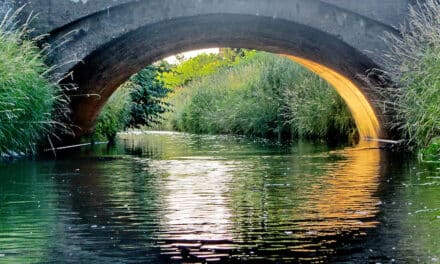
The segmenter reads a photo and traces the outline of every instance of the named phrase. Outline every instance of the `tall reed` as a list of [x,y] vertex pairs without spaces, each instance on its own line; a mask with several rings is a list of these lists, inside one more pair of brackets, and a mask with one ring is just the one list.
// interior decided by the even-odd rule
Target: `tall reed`
[[29,38],[29,29],[26,24],[18,25],[17,19],[18,11],[14,13],[8,12],[0,24],[0,153],[11,151],[17,152],[30,153],[34,152],[38,143],[52,133],[53,127],[60,123],[53,120],[52,115],[54,108],[64,100],[59,86],[47,78],[49,68],[44,63],[44,56],[36,44],[36,40]]
[[436,137],[440,137],[440,18],[440,0],[428,0],[410,7],[408,21],[401,28],[401,36],[389,35],[386,39],[391,48],[391,52],[386,56],[386,72],[397,85],[390,87],[382,88],[384,100],[382,104],[389,109],[392,114],[392,127],[401,132],[406,139],[410,148],[420,148],[425,147]]

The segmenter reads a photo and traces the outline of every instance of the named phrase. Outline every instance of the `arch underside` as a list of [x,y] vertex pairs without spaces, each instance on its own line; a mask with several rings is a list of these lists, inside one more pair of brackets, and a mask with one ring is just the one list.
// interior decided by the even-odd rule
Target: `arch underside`
[[75,134],[82,135],[91,132],[99,112],[109,97],[124,81],[147,65],[171,55],[190,50],[214,47],[248,48],[289,55],[296,61],[310,69],[332,84],[347,103],[353,114],[361,136],[376,137],[386,136],[381,125],[384,121],[379,110],[371,102],[375,101],[376,95],[359,76],[377,65],[361,52],[349,46],[339,38],[307,26],[285,20],[255,15],[213,14],[170,19],[140,27],[108,42],[96,49],[72,69],[72,75],[65,81],[77,84],[79,89],[72,93],[72,121],[78,128]]

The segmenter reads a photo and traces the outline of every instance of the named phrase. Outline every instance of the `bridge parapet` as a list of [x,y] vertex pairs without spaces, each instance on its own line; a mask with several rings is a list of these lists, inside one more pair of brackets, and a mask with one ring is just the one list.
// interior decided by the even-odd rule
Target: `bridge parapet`
[[414,2],[413,0],[370,0],[366,1],[352,0],[320,0],[322,1],[339,7],[361,15],[380,22],[393,27],[398,28],[403,21],[406,15],[408,10],[408,6]]
[[[31,12],[38,14],[35,25],[38,33],[47,33],[90,15],[96,13],[111,9],[117,6],[133,2],[139,2],[139,0],[16,0],[3,0],[3,2],[13,3],[17,7],[27,5],[27,14]],[[415,0],[371,0],[367,1],[351,0],[319,0],[322,2],[363,16],[370,19],[375,20],[393,27],[397,27],[403,20],[407,12],[407,6]],[[275,1],[271,0],[269,4],[276,5],[278,1],[282,5],[285,0]],[[241,1],[246,5],[248,1]],[[308,1],[317,1],[315,0],[305,0]],[[140,0],[143,1],[150,1],[148,0]]]

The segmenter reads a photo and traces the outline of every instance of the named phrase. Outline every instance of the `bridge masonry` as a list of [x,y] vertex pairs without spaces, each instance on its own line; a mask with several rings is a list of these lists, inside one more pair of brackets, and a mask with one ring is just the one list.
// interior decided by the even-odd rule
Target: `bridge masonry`
[[[408,6],[416,0],[371,0],[367,1],[349,0],[304,0],[300,1],[278,0],[248,1],[242,0],[230,1],[226,0],[166,1],[144,0],[45,0],[2,0],[8,3],[8,8],[12,5],[16,8],[26,6],[23,16],[27,16],[31,13],[35,15],[33,26],[38,34],[43,34],[59,32],[68,33],[64,29],[68,28],[74,30],[70,25],[105,12],[112,18],[112,11],[137,2],[151,2],[150,7],[167,15],[169,19],[180,16],[197,14],[188,10],[199,10],[203,13],[213,14],[218,13],[232,13],[265,15],[296,20],[279,13],[291,13],[295,10],[304,15],[311,13],[309,19],[316,21],[324,20],[330,15],[335,21],[336,27],[344,28],[341,34],[337,35],[338,28],[324,30],[334,34],[354,46],[360,46],[362,52],[372,52],[373,61],[380,65],[384,47],[379,43],[363,45],[361,41],[366,41],[357,37],[359,31],[350,31],[357,28],[349,28],[346,24],[360,23],[360,30],[372,21],[376,22],[386,30],[385,28],[398,30],[399,26],[406,16]],[[134,16],[133,21],[123,21],[119,24],[116,17],[110,24],[121,31],[113,33],[105,37],[118,38],[120,33],[127,32],[141,25]],[[88,33],[89,24],[76,29],[81,29],[81,34]],[[171,2],[173,7],[157,8],[157,3],[167,6],[167,2]],[[366,21],[352,21],[353,14]],[[316,24],[306,20],[301,22],[312,27]],[[308,10],[311,6],[317,6],[318,12]],[[202,11],[201,6],[213,6]],[[327,9],[337,10],[332,15]],[[81,59],[83,55],[79,54],[74,59]],[[170,9],[181,10],[177,14]],[[53,63],[62,63],[57,58]],[[289,9],[280,8],[276,6],[285,6]],[[308,2],[316,4],[303,5]],[[234,7],[228,9],[228,5]],[[66,61],[66,57],[61,58]],[[374,38],[379,36],[370,36]],[[55,42],[52,38],[50,41]]]
[[[123,4],[133,2],[133,0],[17,0],[2,0],[10,5],[12,4],[17,8],[27,4],[27,10],[38,14],[37,24],[37,30],[41,33],[46,33],[70,23],[88,15],[110,9]],[[347,11],[352,12],[397,28],[406,15],[408,5],[414,3],[414,0],[371,0],[367,1],[347,0],[321,0],[320,2],[331,4]],[[271,2],[276,5],[277,1],[266,1]],[[315,0],[305,0],[308,1],[317,1]]]
[[15,1],[13,0],[2,0],[4,1],[0,1],[0,18],[4,18],[8,12],[12,12],[17,9],[17,6]]
[[[4,0],[10,7],[12,3],[16,8],[26,5],[28,6],[27,10],[38,14],[37,30],[42,33],[49,32],[88,15],[110,9],[116,6],[132,2],[134,0],[17,0]],[[397,28],[406,15],[408,5],[414,3],[414,0],[373,0],[367,1],[345,0],[321,0],[320,2],[331,4],[347,11],[352,12]],[[277,0],[272,3],[276,4]]]

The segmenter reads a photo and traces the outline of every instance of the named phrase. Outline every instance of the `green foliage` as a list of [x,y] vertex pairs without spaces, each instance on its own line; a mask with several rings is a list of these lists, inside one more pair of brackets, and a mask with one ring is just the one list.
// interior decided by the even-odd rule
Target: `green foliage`
[[421,161],[427,162],[430,163],[439,163],[440,165],[440,139],[439,137],[437,138],[433,138],[428,146],[420,150],[420,155]]
[[251,50],[240,48],[220,48],[219,51],[219,56],[223,58],[225,60],[230,62],[234,64],[238,63],[242,60],[245,59],[243,60],[249,59],[256,54],[256,50]]
[[194,82],[184,88],[176,89],[170,98],[170,102],[174,107],[174,113],[168,113],[166,117],[169,127],[182,131],[197,133],[226,133],[241,134],[262,137],[327,137],[335,134],[348,135],[354,128],[354,123],[348,110],[334,90],[315,75],[289,60],[278,56],[265,53],[259,53],[250,59],[243,60],[234,67],[224,69],[199,81]]
[[0,29],[0,153],[8,151],[31,153],[35,152],[35,145],[51,133],[51,130],[56,123],[52,118],[52,114],[55,106],[61,102],[61,89],[55,84],[44,77],[49,68],[43,63],[43,57],[35,42],[33,40],[26,38],[26,27],[24,26],[16,30],[9,28],[13,24],[14,16],[3,20]]
[[410,9],[410,18],[407,25],[402,28],[402,37],[390,36],[390,44],[392,51],[388,58],[387,69],[389,74],[398,85],[384,90],[385,102],[390,102],[393,117],[393,126],[401,131],[411,147],[423,148],[429,144],[433,138],[440,136],[440,21],[440,0],[429,0]]
[[405,74],[401,80],[406,83],[405,90],[399,98],[397,102],[400,107],[400,113],[405,121],[402,127],[406,134],[406,136],[419,146],[426,146],[434,136],[440,136],[440,49],[440,45],[435,49],[425,52],[424,56],[420,61],[421,70],[417,71],[412,71]]
[[97,120],[94,133],[94,138],[100,140],[106,139],[112,141],[115,139],[117,132],[124,130],[126,127],[130,117],[130,97],[129,93],[130,87],[130,83],[126,83],[115,91],[109,99],[107,103],[102,110]]
[[167,96],[169,89],[165,87],[163,82],[158,79],[161,73],[167,70],[166,65],[161,65],[157,66],[153,65],[147,67],[134,76],[115,91],[106,104],[97,120],[94,133],[94,138],[100,140],[105,139],[112,141],[115,139],[117,132],[124,130],[128,127],[133,127],[148,126],[159,123],[161,118],[161,114],[165,113],[168,109],[168,103],[164,102],[163,98]]
[[163,74],[162,79],[165,84],[169,87],[180,87],[185,85],[192,81],[201,77],[209,75],[213,73],[223,66],[227,65],[228,62],[220,57],[216,54],[202,54],[183,62],[179,64],[175,67],[169,72]]
[[167,70],[160,66],[150,65],[131,78],[132,89],[130,93],[131,101],[131,109],[130,113],[129,126],[133,127],[148,126],[159,123],[161,119],[162,114],[168,111],[168,104],[163,101],[170,91],[165,85],[163,81],[159,80],[158,76]]
[[181,87],[190,83],[191,82],[210,75],[225,67],[231,66],[237,63],[242,59],[251,57],[256,53],[253,51],[242,49],[235,49],[223,48],[219,54],[203,54],[182,62],[176,66],[169,72],[164,72],[160,78],[167,86],[172,88]]

